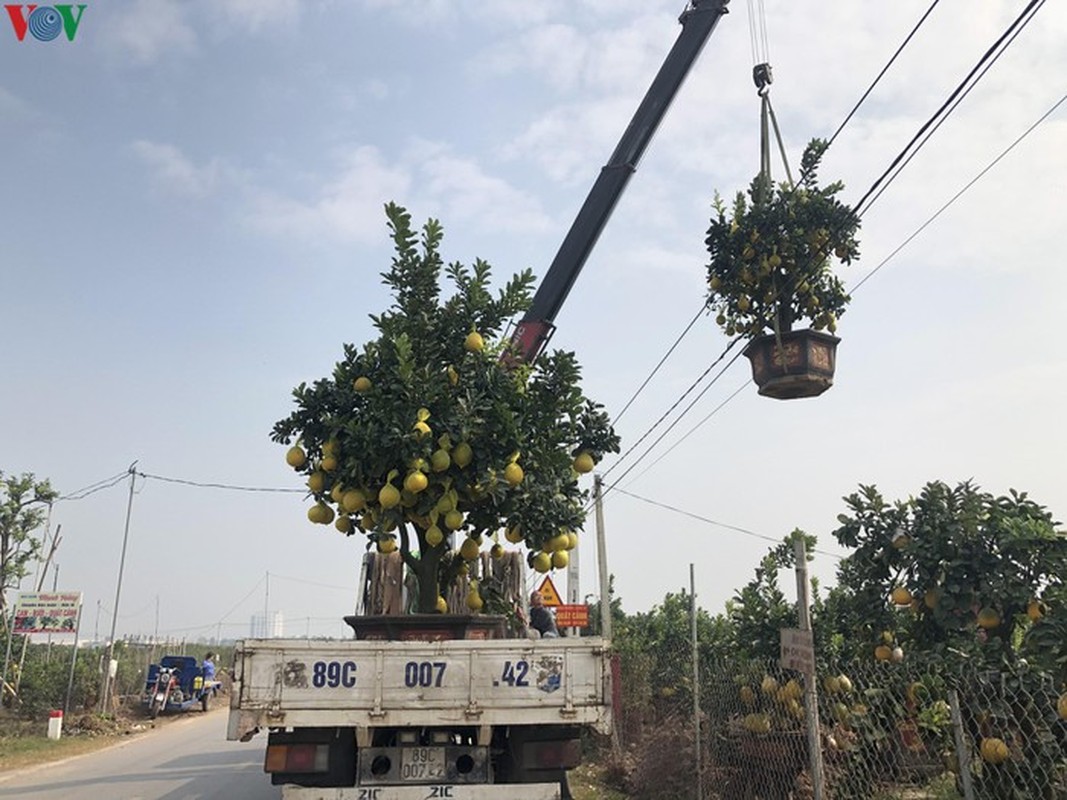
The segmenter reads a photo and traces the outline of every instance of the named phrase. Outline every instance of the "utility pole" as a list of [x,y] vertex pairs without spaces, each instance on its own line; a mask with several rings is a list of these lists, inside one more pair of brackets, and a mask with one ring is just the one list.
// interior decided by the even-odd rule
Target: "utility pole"
[[612,628],[610,586],[610,581],[608,573],[602,497],[602,477],[598,474],[594,474],[594,495],[595,509],[598,565],[600,589],[601,634],[604,639],[610,640],[612,636]]
[[262,638],[268,638],[269,591],[269,571],[266,572],[265,587],[265,595],[263,621]]
[[101,693],[101,713],[106,713],[109,706],[109,702],[112,686],[111,665],[114,653],[114,645],[125,560],[126,556],[136,474],[135,469],[136,461],[130,465],[128,471],[130,479],[128,502],[115,596],[110,635],[108,642],[103,674],[103,689]]
[[[818,705],[818,695],[814,670],[804,673],[805,710],[809,756],[814,800],[823,800],[825,792]],[[810,589],[807,566],[807,551],[803,537],[798,533],[794,533],[794,553],[796,564],[797,601],[799,630],[811,633],[812,629],[810,611]]]
[[696,599],[695,590],[695,579],[694,564],[690,562],[690,605],[693,673],[693,711],[695,746],[696,800],[703,800],[701,757],[700,693],[700,680]]

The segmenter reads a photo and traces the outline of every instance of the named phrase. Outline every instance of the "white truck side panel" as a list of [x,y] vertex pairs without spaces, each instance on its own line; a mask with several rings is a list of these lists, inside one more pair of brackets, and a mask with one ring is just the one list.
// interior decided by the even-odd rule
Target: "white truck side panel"
[[445,800],[561,800],[560,784],[555,784],[474,785],[406,786],[336,788],[307,788],[288,785],[283,788],[282,800],[431,800],[436,797]]
[[245,640],[238,646],[228,738],[246,738],[258,727],[349,727],[541,724],[588,724],[607,734],[611,730],[610,659],[602,639],[594,638],[427,641],[423,642],[342,641],[327,642],[292,639]]

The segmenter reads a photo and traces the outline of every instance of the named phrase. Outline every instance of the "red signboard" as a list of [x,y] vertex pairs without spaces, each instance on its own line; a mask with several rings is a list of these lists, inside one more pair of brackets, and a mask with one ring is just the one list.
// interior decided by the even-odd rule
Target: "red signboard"
[[555,608],[555,614],[557,627],[562,628],[568,628],[570,627],[581,628],[589,626],[589,609],[588,605],[582,604],[573,604],[571,605],[560,605]]

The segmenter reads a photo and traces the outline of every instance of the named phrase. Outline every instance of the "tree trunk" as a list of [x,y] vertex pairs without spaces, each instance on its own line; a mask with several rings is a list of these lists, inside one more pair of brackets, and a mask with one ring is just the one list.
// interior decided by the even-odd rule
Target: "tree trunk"
[[[438,574],[441,555],[441,549],[437,547],[431,547],[426,543],[423,532],[413,524],[412,529],[417,543],[419,558],[415,559],[409,552],[404,553],[404,560],[416,578],[418,589],[416,609],[417,613],[433,613],[437,611],[437,601],[440,594],[438,586]],[[406,529],[402,536],[402,547],[407,543]]]

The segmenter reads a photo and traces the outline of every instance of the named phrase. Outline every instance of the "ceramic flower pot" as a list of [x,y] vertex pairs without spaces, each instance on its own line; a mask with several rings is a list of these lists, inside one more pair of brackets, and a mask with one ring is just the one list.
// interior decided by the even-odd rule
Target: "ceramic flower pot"
[[779,336],[772,333],[754,338],[743,351],[751,363],[754,381],[758,387],[759,394],[778,399],[795,399],[818,396],[832,386],[836,361],[836,348],[840,338],[825,333],[808,329],[784,332]]

